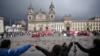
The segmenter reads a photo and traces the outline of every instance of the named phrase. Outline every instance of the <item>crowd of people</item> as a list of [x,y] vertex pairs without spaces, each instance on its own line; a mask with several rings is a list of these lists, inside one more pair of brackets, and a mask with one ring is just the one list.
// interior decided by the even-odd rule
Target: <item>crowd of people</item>
[[[7,39],[6,39],[2,41],[1,40],[0,49],[0,56],[18,56],[25,52],[26,51],[32,46],[33,46],[38,50],[45,54],[45,56],[68,56],[69,54],[69,52],[73,46],[77,46],[78,48],[84,52],[88,53],[88,56],[100,56],[100,39],[94,39],[93,42],[93,47],[89,49],[84,48],[83,46],[74,39],[73,38],[68,46],[66,43],[64,43],[61,45],[58,44],[53,46],[52,50],[50,51],[49,51],[42,47],[34,43],[29,43],[22,46],[18,48],[12,49],[10,48],[11,44],[11,40]],[[33,53],[33,55],[34,55],[34,54]]]
[[18,32],[4,32],[0,33],[1,39],[4,39],[4,37],[9,38],[19,36],[27,35],[31,35],[33,33],[29,31],[20,31]]

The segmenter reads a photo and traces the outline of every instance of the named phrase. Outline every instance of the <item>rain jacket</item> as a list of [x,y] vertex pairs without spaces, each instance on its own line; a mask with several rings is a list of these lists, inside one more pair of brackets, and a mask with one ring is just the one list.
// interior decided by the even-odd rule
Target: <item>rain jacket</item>
[[0,48],[0,56],[18,56],[25,52],[27,50],[31,47],[31,44],[27,44],[23,46],[15,49],[4,48]]

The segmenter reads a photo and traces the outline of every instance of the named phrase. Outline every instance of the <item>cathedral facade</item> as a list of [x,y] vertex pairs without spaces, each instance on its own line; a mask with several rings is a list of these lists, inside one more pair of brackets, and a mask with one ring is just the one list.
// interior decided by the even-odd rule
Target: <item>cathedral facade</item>
[[51,3],[49,7],[49,16],[47,17],[45,12],[43,12],[40,10],[39,12],[35,13],[34,14],[34,10],[31,4],[30,5],[28,9],[28,31],[43,31],[47,28],[55,31],[60,31],[60,32],[64,30],[67,30],[65,31],[70,30],[88,30],[86,29],[93,30],[100,30],[100,17],[94,17],[90,19],[86,20],[73,20],[71,15],[65,15],[61,21],[60,22],[56,22],[55,19],[56,19],[55,16],[55,7],[51,1]]

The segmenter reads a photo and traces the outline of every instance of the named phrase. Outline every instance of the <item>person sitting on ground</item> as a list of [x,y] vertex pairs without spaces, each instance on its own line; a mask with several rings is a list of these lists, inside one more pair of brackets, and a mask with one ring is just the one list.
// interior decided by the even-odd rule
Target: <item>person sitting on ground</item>
[[32,46],[35,46],[32,44],[27,44],[21,47],[14,49],[10,49],[11,43],[11,41],[7,39],[6,39],[2,41],[0,47],[0,56],[18,56],[25,52],[26,51]]
[[62,46],[58,45],[54,45],[51,52],[50,52],[45,49],[41,47],[36,45],[35,47],[37,47],[35,48],[41,51],[47,56],[68,56],[68,54],[71,48],[73,43],[71,42],[68,47],[68,50],[67,47],[63,53],[62,50]]
[[89,55],[90,56],[100,56],[100,40],[98,39],[94,39],[93,42],[93,48],[87,49],[86,49],[79,44],[78,42],[74,42],[82,51],[88,53]]

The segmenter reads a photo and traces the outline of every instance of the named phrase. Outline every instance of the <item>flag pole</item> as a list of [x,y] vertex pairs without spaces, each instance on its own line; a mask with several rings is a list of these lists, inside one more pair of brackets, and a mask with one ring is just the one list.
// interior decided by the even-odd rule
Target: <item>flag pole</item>
[[11,17],[10,19],[10,27],[12,23],[11,21]]

